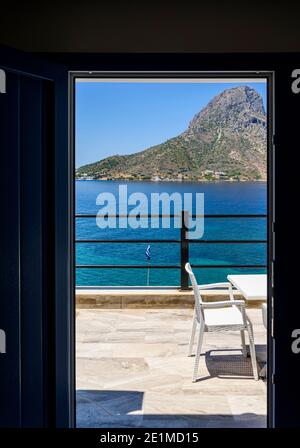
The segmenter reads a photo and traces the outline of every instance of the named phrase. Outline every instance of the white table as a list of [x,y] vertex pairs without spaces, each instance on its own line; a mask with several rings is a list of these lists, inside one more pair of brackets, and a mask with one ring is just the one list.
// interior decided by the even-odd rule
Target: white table
[[267,274],[255,274],[253,275],[228,275],[227,278],[230,283],[238,289],[247,301],[256,300],[267,301]]

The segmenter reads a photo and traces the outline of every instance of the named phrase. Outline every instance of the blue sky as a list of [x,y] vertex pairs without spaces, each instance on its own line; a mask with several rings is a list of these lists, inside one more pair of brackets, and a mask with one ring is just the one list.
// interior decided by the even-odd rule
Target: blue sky
[[266,82],[252,82],[187,83],[172,83],[86,82],[76,81],[76,162],[76,167],[89,163],[97,161],[114,154],[128,154],[137,152],[162,142],[183,132],[195,114],[201,110],[216,95],[229,88],[245,84],[254,88],[262,95],[265,107],[266,107]]

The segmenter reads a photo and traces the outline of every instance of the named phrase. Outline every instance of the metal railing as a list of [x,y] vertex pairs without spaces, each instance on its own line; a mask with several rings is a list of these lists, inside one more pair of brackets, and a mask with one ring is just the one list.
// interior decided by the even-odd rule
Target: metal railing
[[[105,264],[83,265],[75,265],[75,269],[149,269],[180,269],[180,289],[185,290],[189,289],[189,281],[188,274],[185,269],[185,265],[189,260],[189,244],[254,244],[267,243],[266,239],[255,239],[248,240],[244,239],[222,240],[188,239],[187,236],[188,229],[186,225],[185,215],[186,211],[182,211],[181,216],[180,239],[115,239],[111,240],[105,239],[76,239],[74,243],[93,243],[97,244],[106,243],[112,244],[119,243],[143,243],[147,244],[154,243],[174,243],[180,244],[180,264],[166,265],[139,264],[137,265],[109,265]],[[191,218],[225,219],[244,218],[266,218],[267,214],[214,214],[196,215],[192,214]],[[255,268],[259,269],[266,268],[266,264],[207,264],[196,265],[192,263],[192,267],[197,269],[224,268],[247,268],[251,269]],[[105,217],[107,215],[91,214],[76,214],[75,219],[85,219],[101,217]],[[151,215],[151,218],[177,218],[180,216],[174,214],[166,215],[160,214],[158,215]],[[113,218],[127,218],[128,215],[115,214],[109,216]],[[139,215],[140,218],[149,218],[149,215]]]

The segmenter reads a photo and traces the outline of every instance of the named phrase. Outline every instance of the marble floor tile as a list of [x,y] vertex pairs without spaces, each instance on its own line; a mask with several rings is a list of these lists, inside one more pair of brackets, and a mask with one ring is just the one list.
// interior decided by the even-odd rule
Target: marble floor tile
[[[205,334],[199,368],[199,380],[193,384],[191,380],[195,357],[187,357],[193,310],[187,309],[80,309],[76,319],[76,348],[77,426],[101,428],[128,427],[194,428],[211,427],[266,427],[266,382],[253,380],[250,358],[242,358],[239,332],[215,333]],[[249,309],[248,314],[253,322],[258,361],[265,360],[266,334],[262,321],[260,310]]]

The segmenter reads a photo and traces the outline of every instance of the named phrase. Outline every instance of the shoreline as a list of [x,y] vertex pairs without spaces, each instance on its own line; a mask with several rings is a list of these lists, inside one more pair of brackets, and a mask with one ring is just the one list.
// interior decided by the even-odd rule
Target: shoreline
[[84,181],[88,182],[92,181],[103,182],[113,182],[148,183],[155,183],[153,184],[162,183],[244,183],[248,182],[263,183],[267,183],[267,179],[239,180],[220,179],[220,180],[178,180],[179,179],[173,180],[170,179],[166,180],[162,179],[158,180],[144,179],[135,180],[129,179],[91,179],[79,178],[75,178],[75,181]]

